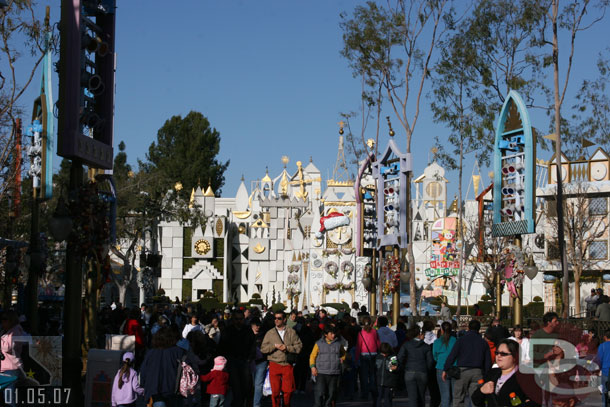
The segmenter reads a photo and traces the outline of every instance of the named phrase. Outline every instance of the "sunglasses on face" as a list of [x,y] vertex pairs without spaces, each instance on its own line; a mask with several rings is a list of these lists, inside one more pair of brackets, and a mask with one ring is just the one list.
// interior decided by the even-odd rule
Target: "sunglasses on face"
[[280,320],[280,321],[285,319],[282,317],[275,317],[275,320]]
[[504,357],[511,356],[511,353],[496,351],[495,354],[496,356],[500,356]]

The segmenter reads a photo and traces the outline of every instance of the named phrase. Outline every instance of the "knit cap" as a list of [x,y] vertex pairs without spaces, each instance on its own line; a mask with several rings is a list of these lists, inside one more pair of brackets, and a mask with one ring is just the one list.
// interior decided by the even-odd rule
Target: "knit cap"
[[221,356],[218,356],[214,358],[214,366],[212,370],[214,370],[223,371],[225,367],[227,361],[226,358],[225,358]]

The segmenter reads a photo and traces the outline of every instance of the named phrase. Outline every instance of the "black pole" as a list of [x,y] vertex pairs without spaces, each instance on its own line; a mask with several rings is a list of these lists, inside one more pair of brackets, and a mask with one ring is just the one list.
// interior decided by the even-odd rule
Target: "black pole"
[[[68,406],[80,406],[84,405],[81,377],[82,368],[81,353],[82,300],[82,257],[75,242],[72,238],[68,243],[66,253],[66,262],[64,318],[63,362],[62,366],[63,372],[63,386],[72,390]],[[71,164],[70,177],[70,191],[72,199],[76,199],[76,205],[78,205],[78,194],[83,182],[83,167],[80,160],[74,159]]]
[[37,336],[39,327],[38,318],[38,284],[40,269],[43,265],[40,244],[39,217],[39,202],[36,188],[33,185],[32,203],[31,208],[32,212],[31,217],[31,228],[29,252],[30,260],[28,278],[26,290],[26,315],[29,325],[30,333]]

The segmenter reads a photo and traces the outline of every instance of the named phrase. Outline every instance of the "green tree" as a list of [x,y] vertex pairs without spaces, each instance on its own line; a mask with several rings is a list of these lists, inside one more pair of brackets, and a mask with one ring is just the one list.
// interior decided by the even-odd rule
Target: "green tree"
[[[371,0],[362,6],[357,6],[350,17],[345,16],[342,25],[344,45],[344,55],[348,60],[354,72],[358,76],[365,72],[379,71],[385,99],[389,104],[405,133],[407,150],[410,155],[416,125],[420,114],[421,100],[425,85],[430,77],[430,70],[434,62],[433,57],[444,34],[455,27],[455,11],[447,5],[451,3],[447,0],[430,1],[426,0],[394,0],[381,7]],[[409,289],[412,294],[416,293],[415,278],[415,261],[412,242],[407,244],[407,252],[410,275]],[[411,172],[407,179],[407,201],[411,202]],[[411,294],[411,309],[416,310],[416,296]],[[409,215],[405,226],[407,230],[411,230],[411,218]]]
[[[479,0],[474,8],[471,15],[460,25],[460,29],[443,44],[440,59],[433,69],[433,95],[431,106],[436,121],[447,124],[449,135],[436,138],[438,157],[442,163],[458,172],[459,218],[463,213],[463,193],[462,188],[464,155],[474,151],[479,162],[489,165],[494,143],[494,122],[509,90],[518,90],[532,104],[535,90],[540,88],[540,58],[541,48],[532,47],[536,37],[536,28],[543,18],[543,13],[538,0]],[[457,314],[461,312],[461,296],[458,295]],[[461,269],[457,291],[461,291]]]
[[224,182],[224,173],[230,161],[223,163],[218,161],[217,156],[220,149],[220,134],[216,129],[211,127],[208,119],[199,112],[192,111],[183,118],[179,116],[174,116],[167,120],[157,133],[157,141],[152,143],[146,156],[147,161],[143,165],[143,169],[147,172],[155,175],[159,181],[158,187],[164,192],[172,188],[176,182],[181,182],[186,193],[196,186],[201,182],[206,183],[210,180],[212,188],[219,195]]
[[[370,119],[375,117],[376,121],[375,136],[375,148],[372,153],[376,156],[378,147],[380,123],[384,94],[385,75],[392,73],[392,65],[396,62],[388,57],[388,51],[393,42],[399,41],[399,35],[393,26],[394,18],[391,12],[373,2],[367,2],[365,6],[355,8],[351,16],[342,12],[340,26],[343,31],[344,45],[340,53],[347,59],[353,71],[353,76],[360,79],[361,87],[361,98],[358,112],[341,112],[341,118],[345,120],[347,148],[348,154],[353,157],[352,164],[355,164],[355,172],[359,172],[359,164],[371,152],[365,137]],[[354,125],[357,117],[361,116],[359,126]]]

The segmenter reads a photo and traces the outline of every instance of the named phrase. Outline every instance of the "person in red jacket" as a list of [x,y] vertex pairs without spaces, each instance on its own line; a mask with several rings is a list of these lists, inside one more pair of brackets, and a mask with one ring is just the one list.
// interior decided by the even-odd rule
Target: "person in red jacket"
[[145,343],[144,334],[140,320],[141,316],[141,312],[138,308],[134,308],[129,311],[128,317],[124,325],[123,332],[121,332],[125,335],[135,335],[135,341],[136,361],[135,366],[138,367],[143,359],[143,355],[145,350]]
[[210,407],[224,407],[224,400],[228,389],[229,375],[224,369],[227,361],[223,356],[219,356],[214,359],[214,367],[208,374],[199,376],[202,382],[209,382],[206,392],[210,395]]

